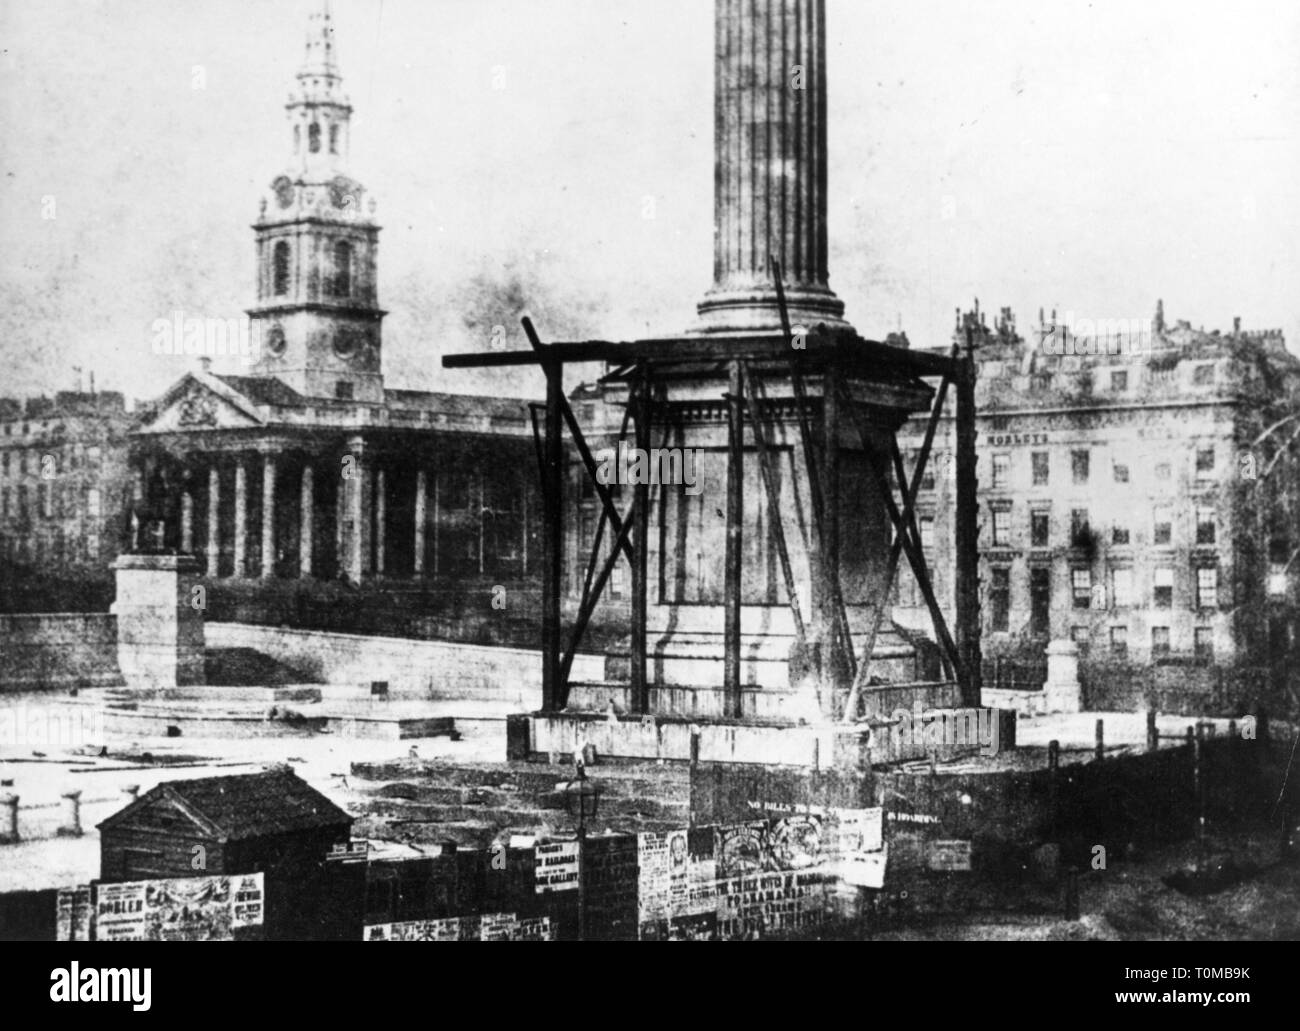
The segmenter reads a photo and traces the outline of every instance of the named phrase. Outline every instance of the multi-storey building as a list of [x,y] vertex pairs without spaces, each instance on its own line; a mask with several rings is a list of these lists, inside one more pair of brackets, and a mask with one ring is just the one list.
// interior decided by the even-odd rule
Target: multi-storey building
[[[127,435],[133,421],[120,393],[58,392],[54,398],[31,398],[24,404],[11,399],[0,399],[0,560],[5,570],[5,604],[28,608],[43,596],[50,605],[54,581],[78,582],[88,590],[107,583],[107,566],[116,555],[123,529],[130,484],[127,462]],[[23,584],[32,597],[21,601]]]
[[[1097,709],[1155,703],[1171,709],[1238,708],[1282,687],[1296,652],[1300,570],[1300,360],[1287,351],[1280,331],[1220,333],[1194,329],[1186,322],[1166,325],[1159,307],[1155,318],[1081,338],[1043,316],[1032,339],[1024,340],[1006,308],[990,329],[977,313],[960,320],[955,342],[965,348],[969,325],[978,365],[981,594],[986,682],[1040,660],[1048,640],[1068,639],[1078,643],[1085,704]],[[952,598],[952,425],[944,419],[917,499],[919,526],[945,607]],[[897,583],[896,619],[924,628],[925,611],[909,571]],[[914,457],[922,447],[925,421],[915,418],[907,442]]]

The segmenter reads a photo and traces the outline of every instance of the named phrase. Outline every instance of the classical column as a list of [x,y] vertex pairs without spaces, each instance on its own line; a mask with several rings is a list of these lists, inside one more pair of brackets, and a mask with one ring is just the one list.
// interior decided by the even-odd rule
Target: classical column
[[301,480],[299,554],[300,577],[306,578],[312,576],[314,501],[314,471],[309,459],[303,464]]
[[425,563],[427,501],[427,475],[424,468],[417,469],[414,506],[414,545],[413,568],[417,576],[423,575]]
[[769,259],[779,262],[792,325],[844,327],[843,304],[827,286],[827,162],[824,0],[715,0],[715,248],[713,285],[699,306],[701,332],[774,331],[782,328]]
[[374,570],[376,574],[382,576],[385,571],[385,549],[387,524],[386,487],[386,473],[384,469],[378,467],[375,471],[375,494],[374,498],[375,514],[375,525],[374,529],[375,539],[375,565]]
[[208,476],[207,525],[207,577],[216,578],[219,574],[220,542],[220,475],[218,466],[214,464],[209,467]]
[[246,462],[243,457],[238,457],[235,468],[234,555],[234,565],[233,576],[242,577],[246,575],[247,525],[247,473]]
[[276,556],[275,523],[276,465],[274,455],[263,455],[262,520],[261,551],[261,578],[266,579],[275,576]]
[[182,553],[193,554],[193,492],[186,488],[182,493],[181,500],[181,532],[180,549]]
[[347,496],[346,575],[355,583],[360,583],[369,569],[371,531],[370,522],[371,515],[370,500],[370,471],[364,455],[364,443],[361,437],[350,438],[348,446],[353,460],[346,469],[344,482]]

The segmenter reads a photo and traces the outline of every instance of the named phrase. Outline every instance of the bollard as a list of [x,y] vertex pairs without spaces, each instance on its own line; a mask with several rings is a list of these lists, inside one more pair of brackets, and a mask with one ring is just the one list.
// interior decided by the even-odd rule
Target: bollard
[[1147,745],[1147,751],[1152,752],[1159,750],[1159,737],[1157,725],[1157,711],[1153,708],[1147,710],[1146,715]]
[[1099,762],[1104,759],[1104,720],[1097,718],[1095,726],[1095,760]]
[[80,790],[70,790],[62,793],[63,805],[63,823],[57,830],[57,835],[63,837],[80,837],[83,833],[80,817]]
[[12,843],[19,841],[18,824],[18,814],[19,796],[11,792],[0,796],[0,807],[3,811],[0,815],[0,843]]

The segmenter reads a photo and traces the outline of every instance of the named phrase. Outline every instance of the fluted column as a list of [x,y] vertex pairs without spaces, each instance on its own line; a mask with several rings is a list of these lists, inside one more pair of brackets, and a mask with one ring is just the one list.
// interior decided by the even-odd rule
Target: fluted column
[[207,533],[207,577],[216,578],[219,574],[220,544],[220,475],[218,466],[213,464],[208,469]]
[[715,233],[714,284],[699,307],[702,332],[779,330],[781,325],[769,258],[779,261],[792,325],[844,327],[843,304],[829,288],[827,264],[827,164],[824,0],[715,0]]
[[246,460],[241,456],[237,461],[235,469],[234,518],[234,539],[233,543],[234,563],[233,576],[238,577],[246,576],[247,539],[247,473]]
[[314,541],[314,471],[309,458],[302,467],[300,503],[299,565],[301,577],[306,578],[312,576],[312,564]]
[[374,551],[376,575],[383,575],[385,571],[386,555],[387,506],[386,501],[386,471],[379,467],[374,473],[375,541]]
[[351,438],[348,446],[353,459],[345,479],[347,523],[345,574],[356,583],[360,583],[369,570],[371,531],[371,472],[361,438]]
[[275,504],[277,473],[276,461],[273,455],[263,455],[262,518],[261,551],[261,578],[266,579],[275,576],[276,556],[275,523]]
[[425,566],[427,503],[427,474],[424,468],[418,468],[416,478],[414,509],[414,545],[413,568],[416,575],[423,575]]
[[194,501],[192,491],[187,488],[182,491],[181,502],[181,532],[180,549],[183,554],[193,554],[193,517]]

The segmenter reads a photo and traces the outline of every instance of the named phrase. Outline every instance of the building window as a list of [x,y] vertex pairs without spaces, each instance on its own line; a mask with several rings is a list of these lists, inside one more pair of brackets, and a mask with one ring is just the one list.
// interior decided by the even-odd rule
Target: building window
[[1071,547],[1088,547],[1090,535],[1089,515],[1087,509],[1074,509],[1071,513]]
[[1153,627],[1151,632],[1152,636],[1151,653],[1153,659],[1169,656],[1171,650],[1170,645],[1170,629],[1166,627]]
[[1011,455],[993,455],[993,487],[1000,488],[1011,485]]
[[336,381],[335,398],[341,400],[352,400],[354,396],[353,391],[353,384],[348,381]]
[[1085,650],[1090,641],[1090,632],[1088,626],[1075,625],[1071,627],[1070,635],[1071,641],[1077,645],[1080,651]]
[[1193,372],[1193,384],[1199,386],[1212,384],[1214,381],[1214,365],[1209,363],[1201,364],[1195,366]]
[[1074,484],[1079,485],[1088,483],[1090,466],[1090,453],[1086,450],[1075,450],[1071,452],[1072,460],[1072,472]]
[[1125,464],[1117,463],[1113,465],[1113,478],[1115,483],[1128,483],[1130,478],[1129,473],[1129,467]]
[[1130,607],[1133,603],[1133,570],[1129,568],[1117,568],[1112,571],[1112,582],[1113,602],[1115,607]]
[[1199,627],[1194,629],[1194,650],[1195,658],[1198,663],[1208,664],[1214,661],[1214,644],[1212,628]]
[[1215,509],[1211,507],[1198,507],[1196,511],[1197,526],[1196,535],[1196,544],[1201,545],[1210,545],[1215,543],[1216,535],[1216,516]]
[[[937,459],[937,454],[931,453],[927,462],[926,467],[921,477],[920,489],[929,491],[935,489],[935,482],[934,465]],[[920,463],[922,452],[918,449],[911,452],[912,467],[913,471],[912,476],[916,475],[915,471]]]
[[1112,391],[1121,392],[1127,390],[1128,384],[1128,373],[1124,370],[1116,370],[1111,372],[1110,377],[1110,384]]
[[1154,509],[1153,516],[1153,545],[1170,545],[1172,537],[1172,513],[1170,508],[1166,506],[1159,506]]
[[923,549],[928,551],[933,546],[934,530],[934,516],[921,516],[919,520],[919,527],[921,543]]
[[1030,571],[1030,590],[1031,616],[1030,623],[1031,633],[1038,635],[1047,635],[1050,629],[1051,572],[1049,568],[1033,567]]
[[1009,509],[993,510],[992,516],[993,536],[993,547],[1010,547],[1010,535],[1011,513]]
[[338,154],[338,149],[339,127],[337,124],[331,124],[329,134],[329,149],[331,154]]
[[1130,544],[1130,532],[1128,527],[1117,525],[1112,526],[1112,544],[1121,546]]
[[1212,446],[1207,448],[1198,448],[1196,452],[1196,471],[1198,476],[1206,476],[1213,473],[1215,466],[1215,450]]
[[1168,463],[1157,463],[1154,469],[1155,480],[1167,481],[1171,479],[1171,465]]
[[1156,608],[1168,609],[1172,607],[1173,601],[1173,570],[1168,567],[1157,567],[1153,573],[1153,601]]
[[1196,572],[1197,600],[1197,607],[1203,609],[1218,607],[1218,567],[1199,567]]
[[1270,541],[1269,550],[1269,573],[1267,587],[1267,592],[1270,597],[1277,598],[1283,598],[1287,595],[1290,542],[1285,538],[1274,538]]
[[1049,546],[1050,524],[1050,515],[1045,511],[1031,512],[1031,547],[1045,547]]
[[352,249],[351,244],[346,241],[339,241],[334,246],[334,272],[333,279],[334,295],[338,297],[349,297],[351,293],[351,277]]
[[273,247],[273,291],[276,296],[283,296],[288,294],[289,290],[290,268],[290,247],[287,241],[278,241]]
[[1074,569],[1071,573],[1072,596],[1074,608],[1086,609],[1091,607],[1092,593],[1092,577],[1090,569]]
[[1010,570],[1006,568],[993,568],[992,573],[992,580],[990,592],[991,622],[991,630],[997,632],[1006,632],[1009,628],[1010,602]]
[[308,132],[308,148],[311,153],[319,153],[321,145],[321,132],[319,123],[313,122],[309,125]]
[[1126,659],[1128,654],[1128,635],[1126,626],[1112,626],[1109,631],[1110,649],[1112,655],[1119,659]]
[[1004,488],[1009,486],[1010,454],[994,454],[992,461],[992,487],[997,488]]
[[1032,468],[1032,482],[1034,486],[1044,486],[1049,484],[1049,452],[1033,452],[1031,456]]

